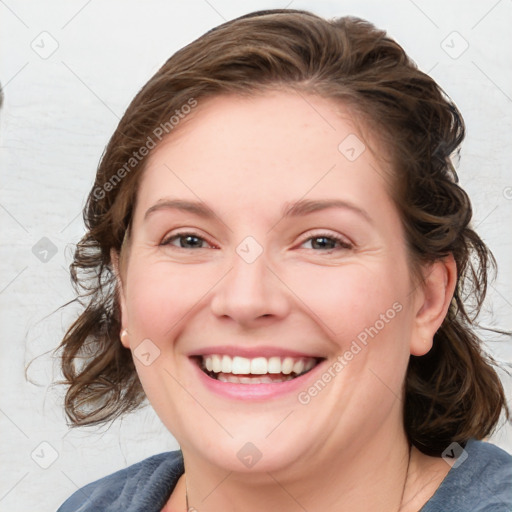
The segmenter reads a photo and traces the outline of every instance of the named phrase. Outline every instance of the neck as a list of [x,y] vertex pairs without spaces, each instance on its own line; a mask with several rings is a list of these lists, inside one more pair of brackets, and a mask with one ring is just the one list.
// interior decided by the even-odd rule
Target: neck
[[336,457],[329,457],[328,462],[312,453],[296,461],[289,467],[274,471],[253,471],[241,473],[229,472],[209,465],[184,453],[189,507],[203,512],[243,510],[247,512],[266,510],[294,511],[301,510],[331,512],[361,512],[369,510],[377,512],[398,512],[401,508],[410,459],[410,449],[404,434],[399,437],[392,437],[388,439],[377,438],[356,446],[350,446]]

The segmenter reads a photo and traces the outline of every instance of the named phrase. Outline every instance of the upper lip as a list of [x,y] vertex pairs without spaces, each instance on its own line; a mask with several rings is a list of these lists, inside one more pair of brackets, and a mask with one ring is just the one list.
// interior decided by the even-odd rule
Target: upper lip
[[237,346],[224,345],[222,346],[210,346],[195,350],[188,354],[188,357],[214,355],[227,355],[233,357],[238,356],[248,358],[264,357],[268,358],[274,356],[300,358],[322,358],[317,354],[310,354],[298,351],[272,346],[268,346],[250,347],[237,345]]

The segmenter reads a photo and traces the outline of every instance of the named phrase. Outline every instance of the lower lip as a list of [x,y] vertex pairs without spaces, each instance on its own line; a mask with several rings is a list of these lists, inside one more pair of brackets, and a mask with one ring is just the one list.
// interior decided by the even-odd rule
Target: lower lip
[[199,379],[204,385],[208,389],[212,392],[227,398],[243,400],[264,400],[278,397],[292,393],[298,393],[306,388],[309,380],[314,380],[316,375],[325,362],[324,360],[318,364],[306,374],[287,381],[272,383],[246,384],[240,384],[220,381],[208,376],[195,362],[191,361],[199,375]]

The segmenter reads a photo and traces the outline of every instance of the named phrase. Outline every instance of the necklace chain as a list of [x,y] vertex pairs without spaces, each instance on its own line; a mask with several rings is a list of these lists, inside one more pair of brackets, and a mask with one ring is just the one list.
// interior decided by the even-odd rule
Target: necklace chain
[[398,510],[397,512],[398,512],[402,509],[406,486],[408,479],[409,473],[409,469],[412,456],[412,446],[409,442],[408,447],[408,459],[406,471],[406,475],[404,481],[401,498]]
[[[412,447],[410,443],[408,446],[408,461],[407,465],[405,478],[398,510],[398,512],[402,509],[406,486],[408,479],[409,474],[409,470],[412,454]],[[188,494],[188,489],[186,475],[185,473],[185,486],[186,508],[186,512],[191,512],[189,507]]]
[[189,507],[188,494],[188,490],[187,483],[186,472],[185,474],[185,481],[186,499],[186,512],[189,512]]

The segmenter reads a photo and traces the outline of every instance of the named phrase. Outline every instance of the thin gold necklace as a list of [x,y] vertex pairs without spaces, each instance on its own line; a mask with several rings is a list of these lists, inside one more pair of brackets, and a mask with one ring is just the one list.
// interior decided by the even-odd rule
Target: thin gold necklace
[[[403,504],[403,500],[405,493],[406,486],[408,479],[409,474],[409,470],[412,454],[412,447],[410,443],[408,446],[409,455],[408,453],[408,461],[406,470],[406,474],[402,491],[401,498],[399,505],[398,512],[400,512]],[[187,484],[186,473],[185,475],[186,501],[186,512],[196,512],[194,508],[190,509],[189,507],[188,494],[188,488]]]
[[[186,512],[193,512],[189,510],[188,492],[187,482],[186,473],[185,475],[185,479],[186,497]],[[193,510],[195,510],[194,508]]]
[[409,452],[408,457],[408,461],[406,470],[406,474],[403,487],[402,492],[401,498],[398,510],[397,512],[398,512],[402,509],[406,486],[408,479],[409,473],[409,469],[412,456],[412,446],[410,442],[408,445]]

